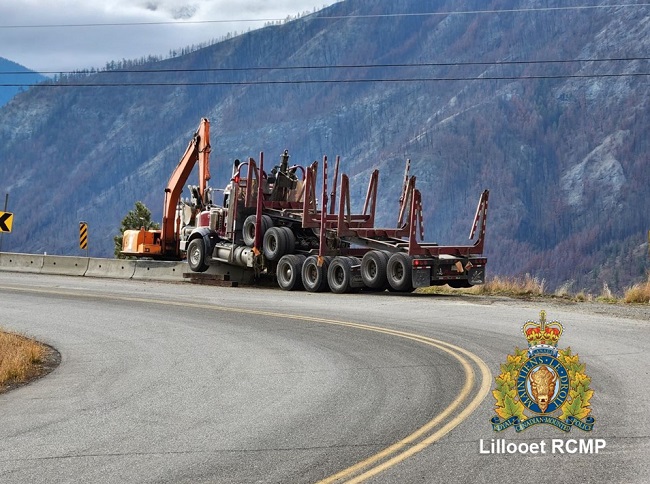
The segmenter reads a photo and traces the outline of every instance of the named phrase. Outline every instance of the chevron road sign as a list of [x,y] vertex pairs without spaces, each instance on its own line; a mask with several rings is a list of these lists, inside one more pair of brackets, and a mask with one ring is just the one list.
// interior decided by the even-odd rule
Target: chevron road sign
[[7,212],[0,212],[0,232],[11,232],[12,230],[13,218],[13,213]]

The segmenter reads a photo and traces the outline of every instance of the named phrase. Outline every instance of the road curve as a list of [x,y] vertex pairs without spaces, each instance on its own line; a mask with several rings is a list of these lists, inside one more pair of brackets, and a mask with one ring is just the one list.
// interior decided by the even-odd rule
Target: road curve
[[[506,478],[532,480],[555,475],[581,482],[649,482],[650,425],[641,404],[647,391],[649,321],[586,313],[578,306],[557,306],[436,296],[292,294],[266,289],[226,288],[0,273],[1,326],[23,331],[60,349],[63,364],[45,379],[0,396],[0,482],[312,482],[335,477],[383,482],[492,482]],[[591,406],[598,422],[592,434],[576,434],[570,437],[607,439],[607,450],[597,455],[536,456],[479,454],[479,439],[496,438],[488,423],[494,411],[489,371],[495,374],[515,346],[524,346],[519,328],[526,319],[536,319],[540,308],[566,324],[564,345],[571,345],[585,363],[595,391]],[[567,437],[548,427],[531,429],[520,435],[497,435],[511,440]]]

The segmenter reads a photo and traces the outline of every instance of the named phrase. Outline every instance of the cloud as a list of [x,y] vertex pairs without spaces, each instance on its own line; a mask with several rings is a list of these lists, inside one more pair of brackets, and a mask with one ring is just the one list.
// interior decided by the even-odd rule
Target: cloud
[[[99,2],[88,0],[18,0],[0,3],[0,55],[37,71],[65,71],[93,67],[102,67],[111,60],[130,59],[150,55],[166,55],[171,50],[216,39],[230,32],[259,28],[264,25],[264,20],[258,22],[242,21],[252,19],[280,19],[334,3],[315,0],[275,0],[271,2],[264,0],[187,0],[183,2],[172,0],[106,0]],[[95,25],[124,23],[171,22],[176,20],[197,22],[218,20],[218,23],[135,25]]]

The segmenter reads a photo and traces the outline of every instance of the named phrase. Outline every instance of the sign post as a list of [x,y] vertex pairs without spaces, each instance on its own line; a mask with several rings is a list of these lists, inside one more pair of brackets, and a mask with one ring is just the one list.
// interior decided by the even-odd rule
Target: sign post
[[4,208],[3,212],[0,212],[0,253],[2,250],[2,243],[4,235],[4,232],[11,232],[12,228],[13,220],[13,213],[7,212],[9,195],[7,192],[5,198]]

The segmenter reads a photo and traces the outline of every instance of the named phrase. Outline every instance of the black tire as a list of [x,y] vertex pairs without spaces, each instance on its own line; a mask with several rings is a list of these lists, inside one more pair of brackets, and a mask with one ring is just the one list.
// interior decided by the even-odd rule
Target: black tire
[[[242,230],[242,234],[243,240],[245,245],[249,247],[253,247],[255,242],[255,235],[256,215],[250,215],[245,219]],[[262,228],[262,241],[266,232],[269,228],[273,226],[272,220],[268,215],[263,215],[261,224]]]
[[272,261],[278,261],[281,257],[287,253],[287,237],[286,232],[279,227],[272,227],[265,232],[263,243],[263,252],[266,259]]
[[331,258],[329,257],[324,257],[323,265],[318,267],[318,256],[308,256],[303,263],[301,272],[304,289],[310,292],[320,292],[325,291],[329,288],[327,279],[328,269]]
[[245,245],[249,247],[253,247],[255,239],[255,235],[256,215],[253,214],[248,216],[245,220],[242,229],[242,237]]
[[[387,264],[390,257],[395,253],[387,250],[382,250],[381,253],[385,254],[385,255],[387,259]],[[396,290],[391,287],[387,279],[385,288],[390,292],[397,292]]]
[[368,288],[378,290],[385,289],[388,283],[387,278],[387,266],[389,258],[384,252],[372,250],[366,253],[363,257],[361,264],[361,274],[363,282]]
[[274,226],[273,220],[272,220],[270,216],[266,215],[262,215],[262,236],[263,238],[264,233],[270,228]]
[[302,266],[304,263],[306,259],[306,256],[302,254],[294,254],[294,255],[299,261],[302,269]]
[[393,254],[390,258],[387,265],[387,281],[392,289],[398,292],[409,292],[413,291],[412,278],[412,259],[406,254],[397,252]]
[[187,258],[188,264],[190,268],[193,272],[204,272],[208,269],[209,265],[205,261],[205,247],[204,240],[200,238],[196,238],[190,242],[187,252]]
[[332,292],[339,294],[353,291],[350,284],[352,276],[351,266],[354,261],[347,257],[335,257],[329,265],[327,273],[327,278],[329,286]]
[[286,251],[287,254],[292,254],[295,250],[296,240],[295,236],[293,232],[290,227],[284,226],[280,228],[285,232],[287,240],[287,244]]
[[276,277],[280,288],[284,290],[291,291],[304,289],[302,282],[302,265],[306,257],[302,256],[289,254],[284,256],[279,260],[276,271]]

